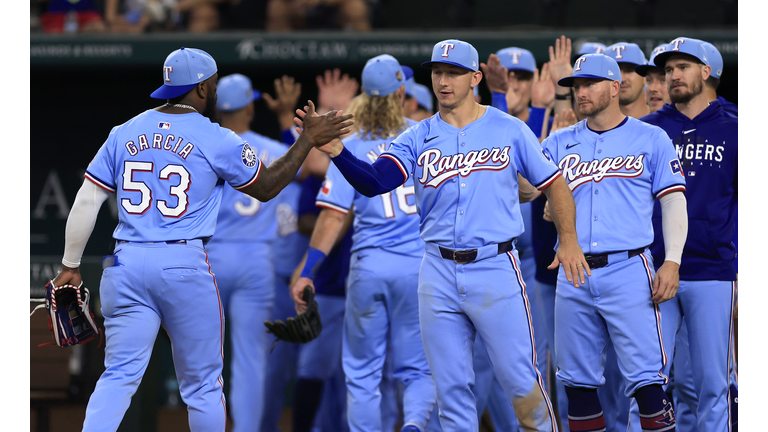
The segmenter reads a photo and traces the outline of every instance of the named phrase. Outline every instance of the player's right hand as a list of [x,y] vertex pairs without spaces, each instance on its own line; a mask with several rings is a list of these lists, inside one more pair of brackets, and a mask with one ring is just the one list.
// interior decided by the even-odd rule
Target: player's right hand
[[560,38],[555,40],[555,47],[549,46],[549,65],[550,77],[556,88],[559,87],[558,81],[573,74],[573,66],[571,62],[571,52],[572,54],[571,40],[563,35]]
[[82,277],[79,268],[72,268],[62,265],[62,269],[58,275],[53,279],[54,286],[59,287],[66,284],[70,284],[75,286],[79,286],[82,282]]
[[299,109],[295,110],[298,116],[293,119],[298,127],[297,132],[306,137],[313,146],[322,146],[352,131],[350,127],[354,124],[353,115],[349,114],[342,115],[342,111],[330,111],[326,114],[320,115],[316,113],[314,103],[310,100],[303,110]]
[[300,277],[292,286],[290,292],[291,297],[295,303],[295,308],[298,314],[305,312],[307,309],[307,302],[303,298],[304,287],[311,286],[314,294],[315,292],[314,284],[312,280],[304,277]]
[[567,110],[563,110],[561,115],[555,114],[552,124],[552,130],[549,132],[551,133],[557,130],[565,128],[573,125],[577,123],[577,119],[575,113],[571,108]]

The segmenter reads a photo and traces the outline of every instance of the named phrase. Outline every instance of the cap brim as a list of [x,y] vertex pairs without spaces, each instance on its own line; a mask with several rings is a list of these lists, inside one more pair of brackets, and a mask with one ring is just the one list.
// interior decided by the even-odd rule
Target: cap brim
[[575,78],[588,78],[606,80],[610,80],[610,78],[588,74],[578,75],[563,78],[558,81],[558,85],[565,87],[573,87],[573,82]]
[[414,76],[414,72],[413,69],[407,66],[401,66],[401,68],[404,74],[405,78],[406,81]]
[[169,86],[163,85],[153,92],[150,96],[157,99],[172,99],[177,97],[183,95],[193,89],[198,84],[192,84],[188,85],[174,86]]
[[666,62],[669,57],[673,55],[680,55],[687,56],[694,60],[695,62],[705,64],[702,60],[691,54],[683,52],[671,51],[665,51],[655,55],[654,62],[657,67],[664,69],[666,65]]
[[431,69],[431,65],[436,63],[440,63],[452,65],[465,69],[472,72],[474,72],[477,70],[472,69],[460,64],[454,62],[446,61],[429,61],[427,62],[422,62],[421,66],[428,69]]
[[639,75],[645,77],[647,74],[649,70],[654,69],[663,69],[655,65],[651,64],[647,65],[639,65],[635,67],[635,72]]

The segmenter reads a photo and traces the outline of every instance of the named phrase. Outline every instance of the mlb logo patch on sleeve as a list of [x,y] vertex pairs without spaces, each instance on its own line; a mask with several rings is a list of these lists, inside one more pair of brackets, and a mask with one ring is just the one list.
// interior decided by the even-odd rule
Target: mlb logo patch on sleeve
[[679,160],[675,159],[675,160],[670,161],[670,165],[672,173],[674,174],[678,174],[684,177],[685,176],[682,170],[680,165]]
[[160,129],[170,129],[171,125],[171,123],[167,122],[159,122],[158,127]]

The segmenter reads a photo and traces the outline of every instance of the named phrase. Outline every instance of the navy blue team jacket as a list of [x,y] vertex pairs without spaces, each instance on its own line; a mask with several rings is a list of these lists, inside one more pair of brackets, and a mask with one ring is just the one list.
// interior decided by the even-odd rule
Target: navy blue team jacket
[[[715,100],[693,120],[677,111],[674,104],[667,104],[657,111],[641,118],[641,120],[664,129],[674,144],[686,178],[686,195],[689,226],[680,269],[680,280],[712,280],[731,281],[736,279],[736,268],[735,264],[736,248],[733,242],[735,227],[737,203],[738,118],[725,110],[719,100]],[[653,215],[654,241],[651,247],[654,263],[657,269],[663,264],[665,255],[661,219],[661,208],[657,200]]]

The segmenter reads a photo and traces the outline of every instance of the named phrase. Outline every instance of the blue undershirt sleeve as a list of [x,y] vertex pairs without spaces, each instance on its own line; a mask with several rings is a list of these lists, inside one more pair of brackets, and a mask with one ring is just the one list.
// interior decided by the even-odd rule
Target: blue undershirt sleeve
[[544,120],[545,108],[531,107],[529,113],[529,117],[526,123],[533,132],[537,138],[541,138],[541,133]]
[[496,92],[492,92],[492,107],[496,108],[505,113],[508,113],[508,108],[505,94]]
[[403,178],[403,174],[396,162],[388,158],[378,158],[372,165],[357,158],[349,151],[345,147],[337,157],[331,159],[348,182],[359,192],[367,197],[371,197],[391,191],[404,183],[407,178]]

